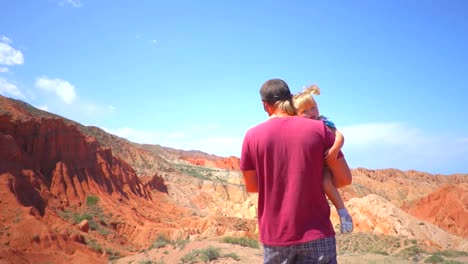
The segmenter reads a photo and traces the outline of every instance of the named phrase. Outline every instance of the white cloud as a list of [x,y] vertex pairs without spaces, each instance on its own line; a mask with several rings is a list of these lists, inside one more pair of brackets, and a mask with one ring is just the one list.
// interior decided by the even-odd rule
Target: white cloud
[[12,65],[23,64],[24,60],[22,52],[13,48],[7,43],[0,42],[0,64],[8,65]]
[[383,168],[412,169],[421,170],[433,173],[459,172],[466,171],[466,167],[461,159],[468,154],[468,147],[464,147],[460,142],[468,142],[468,138],[457,138],[452,135],[446,135],[441,133],[433,134],[429,131],[421,130],[403,123],[394,122],[392,123],[380,123],[362,124],[345,127],[339,130],[343,133],[345,140],[345,144],[343,150],[350,167]]
[[0,67],[0,73],[5,73],[9,71],[8,68],[4,67]]
[[21,91],[13,84],[9,83],[6,79],[2,78],[0,78],[0,94],[8,95],[20,98],[25,98],[25,97]]
[[243,137],[227,136],[223,136],[223,132],[210,130],[209,127],[215,127],[211,125],[207,125],[205,131],[200,131],[200,127],[194,126],[194,130],[188,128],[188,131],[173,131],[151,130],[139,130],[126,127],[114,130],[103,128],[108,132],[136,143],[156,144],[167,147],[184,150],[197,150],[205,152],[205,153],[228,157],[229,156],[240,156],[240,150]]
[[400,123],[372,123],[368,124],[360,124],[341,128],[340,130],[346,138],[346,144],[351,144],[364,147],[372,144],[395,145],[405,145],[419,143],[423,138],[417,130]]
[[0,35],[0,42],[5,42],[3,43],[11,44],[12,42],[8,37]]
[[57,79],[50,79],[46,77],[41,77],[36,80],[36,86],[41,89],[46,91],[55,93],[58,96],[62,99],[65,103],[70,104],[76,99],[76,95],[74,86],[68,82],[67,81],[56,78]]

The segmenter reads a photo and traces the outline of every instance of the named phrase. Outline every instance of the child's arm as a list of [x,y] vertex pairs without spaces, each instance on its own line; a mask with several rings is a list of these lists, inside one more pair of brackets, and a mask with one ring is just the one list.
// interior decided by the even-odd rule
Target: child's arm
[[330,128],[329,126],[329,128],[335,135],[335,140],[333,146],[325,152],[325,159],[328,160],[332,160],[330,161],[336,160],[339,153],[344,144],[344,137],[342,133],[335,128]]

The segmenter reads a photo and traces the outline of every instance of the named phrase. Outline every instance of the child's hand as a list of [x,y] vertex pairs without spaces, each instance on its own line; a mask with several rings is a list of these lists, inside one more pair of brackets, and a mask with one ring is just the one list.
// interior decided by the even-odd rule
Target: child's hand
[[325,152],[325,160],[330,161],[335,161],[337,159],[339,152],[339,150],[337,149],[331,148],[326,151]]

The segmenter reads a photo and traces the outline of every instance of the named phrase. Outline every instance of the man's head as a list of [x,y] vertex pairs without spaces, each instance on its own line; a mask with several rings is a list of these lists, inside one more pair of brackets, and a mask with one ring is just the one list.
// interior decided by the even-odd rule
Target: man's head
[[262,101],[266,102],[271,105],[274,105],[276,102],[289,100],[293,97],[288,86],[286,82],[280,79],[272,79],[267,81],[262,85],[262,86],[260,90],[260,94]]
[[280,79],[270,79],[263,84],[260,90],[261,99],[266,106],[273,108],[273,112],[277,109],[285,112],[290,115],[295,115],[296,113],[294,106],[292,104],[292,95],[288,86],[286,82]]

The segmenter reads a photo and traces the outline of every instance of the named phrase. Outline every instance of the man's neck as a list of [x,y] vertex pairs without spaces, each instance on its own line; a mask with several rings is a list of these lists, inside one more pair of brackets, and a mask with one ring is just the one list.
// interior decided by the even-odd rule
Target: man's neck
[[269,117],[270,118],[278,118],[291,116],[288,113],[280,109],[276,109]]

